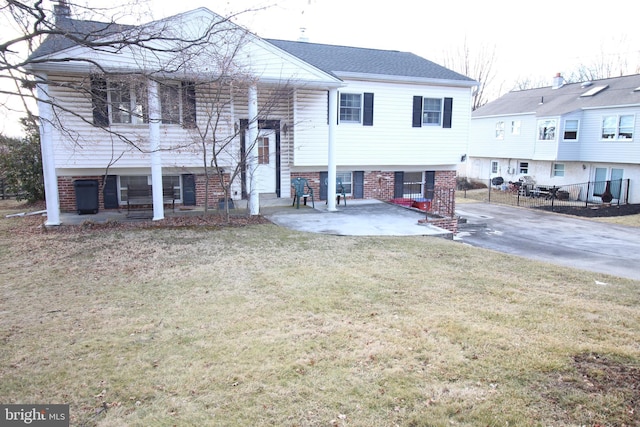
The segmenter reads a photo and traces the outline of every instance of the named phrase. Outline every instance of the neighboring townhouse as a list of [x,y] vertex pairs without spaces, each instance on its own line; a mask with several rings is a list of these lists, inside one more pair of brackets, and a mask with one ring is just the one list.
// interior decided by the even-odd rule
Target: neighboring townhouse
[[550,87],[511,92],[473,112],[466,164],[461,165],[460,176],[486,183],[494,177],[502,177],[505,182],[516,181],[526,176],[540,185],[560,187],[588,183],[576,198],[598,202],[609,180],[614,199],[626,200],[630,203],[640,203],[640,119],[640,74],[579,83],[566,84],[559,73]]
[[[327,199],[328,209],[335,210],[335,178],[344,184],[348,198],[424,198],[432,195],[435,188],[454,189],[458,164],[467,147],[471,110],[471,95],[477,82],[411,53],[262,39],[202,8],[138,27],[116,26],[100,22],[74,20],[65,2],[59,2],[57,25],[73,33],[76,37],[50,36],[33,55],[29,71],[39,77],[40,115],[49,224],[59,224],[59,211],[75,211],[79,202],[76,198],[78,181],[93,180],[99,182],[99,210],[125,207],[131,186],[148,185],[153,191],[154,219],[163,219],[166,189],[174,193],[177,206],[216,205],[222,197],[220,175],[205,172],[203,162],[221,172],[224,181],[231,184],[231,198],[239,202],[246,199],[251,213],[258,214],[261,197],[292,198],[291,179],[301,176],[309,180],[319,200]],[[197,54],[182,54],[178,60],[168,54],[178,49],[158,49],[152,55],[135,47],[90,49],[72,40],[89,30],[93,39],[109,41],[121,32],[167,31],[195,34],[218,20],[234,35],[215,36],[207,45],[199,44]],[[214,162],[202,136],[214,118],[217,123],[214,134],[217,141],[229,141]],[[236,79],[215,79],[217,63],[232,63]],[[241,39],[228,59],[222,51],[234,43]],[[235,177],[231,172],[242,161],[242,173]]]

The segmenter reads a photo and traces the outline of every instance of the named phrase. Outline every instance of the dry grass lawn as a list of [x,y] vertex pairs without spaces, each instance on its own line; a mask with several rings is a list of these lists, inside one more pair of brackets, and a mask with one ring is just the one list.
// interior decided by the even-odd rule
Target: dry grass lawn
[[640,425],[640,283],[529,261],[524,271],[516,258],[436,238],[414,237],[343,237],[299,233],[269,224],[222,228],[199,227],[134,229],[115,227],[42,230],[40,217],[4,219],[11,207],[0,210],[0,403],[69,403],[73,426],[516,426]]

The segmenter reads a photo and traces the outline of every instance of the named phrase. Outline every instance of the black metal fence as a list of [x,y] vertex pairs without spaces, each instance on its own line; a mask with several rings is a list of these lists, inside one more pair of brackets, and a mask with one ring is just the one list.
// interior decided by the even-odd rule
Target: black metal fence
[[582,207],[597,206],[605,204],[618,205],[628,204],[630,180],[625,179],[606,181],[592,181],[584,183],[556,186],[531,184],[526,182],[506,182],[496,186],[490,179],[488,183],[487,202],[496,203],[527,207],[548,207],[563,206]]

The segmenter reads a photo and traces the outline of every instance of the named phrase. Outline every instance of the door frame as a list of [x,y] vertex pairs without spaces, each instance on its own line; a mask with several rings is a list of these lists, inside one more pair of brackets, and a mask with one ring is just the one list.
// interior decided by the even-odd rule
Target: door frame
[[[275,133],[275,146],[276,174],[276,195],[279,199],[281,196],[281,141],[280,120],[258,120],[258,130],[273,130]],[[240,119],[240,134],[241,142],[240,146],[241,154],[241,159],[245,159],[246,153],[246,133],[248,129],[249,121],[248,119]],[[248,199],[247,186],[247,180],[246,165],[243,165],[241,172],[241,185],[242,199]]]

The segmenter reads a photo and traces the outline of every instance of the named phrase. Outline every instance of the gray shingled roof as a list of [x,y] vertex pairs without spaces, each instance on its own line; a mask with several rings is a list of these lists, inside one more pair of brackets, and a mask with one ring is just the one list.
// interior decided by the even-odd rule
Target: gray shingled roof
[[342,73],[353,73],[433,79],[461,81],[472,83],[474,80],[411,53],[405,52],[362,48],[270,39],[264,40],[316,67],[328,73],[335,75]]
[[[546,87],[534,89],[510,92],[474,111],[472,115],[473,118],[493,116],[533,113],[537,116],[556,116],[587,108],[592,108],[625,105],[640,105],[640,73],[636,75],[617,77],[593,81],[589,86],[581,83],[566,84],[559,88]],[[594,96],[580,96],[597,86],[608,86]]]
[[134,28],[132,26],[94,21],[83,20],[79,20],[57,17],[56,24],[55,34],[48,35],[40,46],[31,54],[30,59],[32,60],[69,48],[80,45],[85,41],[89,42],[94,41],[100,38],[115,34],[120,34],[128,29]]

